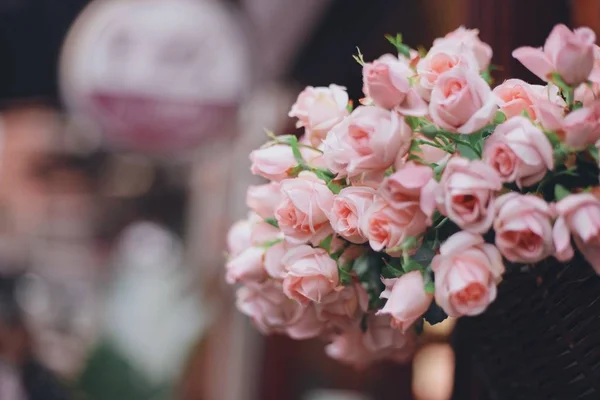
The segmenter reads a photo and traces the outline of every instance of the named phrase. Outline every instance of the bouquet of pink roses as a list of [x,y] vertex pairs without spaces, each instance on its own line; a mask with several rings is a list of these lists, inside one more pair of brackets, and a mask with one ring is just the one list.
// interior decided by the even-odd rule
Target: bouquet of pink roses
[[574,256],[573,245],[600,274],[600,201],[597,194],[600,124],[600,49],[590,28],[572,30],[560,24],[553,29],[543,48],[522,47],[512,54],[547,85],[536,85],[512,78],[492,89],[490,75],[491,48],[479,40],[477,31],[461,28],[437,40],[426,54],[415,51],[403,43],[401,35],[387,37],[399,55],[387,54],[372,62],[365,62],[360,52],[354,57],[363,68],[364,97],[354,110],[343,86],[307,87],[299,96],[289,114],[304,131],[303,137],[270,135],[270,141],[250,154],[252,172],[271,181],[248,189],[247,203],[251,211],[247,219],[236,223],[228,233],[229,259],[226,268],[227,282],[242,284],[237,293],[237,305],[263,333],[284,333],[296,339],[322,337],[328,341],[327,354],[344,362],[362,366],[381,359],[408,360],[424,321],[434,324],[447,318],[481,314],[494,299],[505,268],[531,267],[549,256],[565,262]]

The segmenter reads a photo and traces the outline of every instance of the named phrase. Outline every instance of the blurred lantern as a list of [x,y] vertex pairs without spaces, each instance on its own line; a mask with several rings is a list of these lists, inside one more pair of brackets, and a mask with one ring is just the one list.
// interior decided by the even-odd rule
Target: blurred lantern
[[207,0],[97,0],[90,5],[76,21],[67,38],[63,51],[61,65],[61,87],[65,101],[72,112],[94,122],[101,128],[107,142],[117,148],[156,154],[174,154],[199,146],[209,140],[213,141],[233,130],[226,125],[233,121],[250,77],[247,46],[234,13],[220,2]]

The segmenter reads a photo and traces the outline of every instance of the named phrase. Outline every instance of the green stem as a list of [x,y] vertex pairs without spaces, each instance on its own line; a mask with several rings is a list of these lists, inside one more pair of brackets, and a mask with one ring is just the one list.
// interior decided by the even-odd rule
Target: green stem
[[574,110],[573,109],[574,103],[574,89],[573,87],[569,87],[564,90],[566,101],[566,102],[570,111]]

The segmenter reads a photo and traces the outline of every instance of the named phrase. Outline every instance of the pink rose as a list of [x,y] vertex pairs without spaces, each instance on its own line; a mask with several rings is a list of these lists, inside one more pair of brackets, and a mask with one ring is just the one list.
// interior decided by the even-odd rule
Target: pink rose
[[250,153],[250,159],[252,163],[251,168],[251,172],[256,175],[259,175],[269,180],[278,181],[289,177],[289,174],[292,169],[298,165],[293,155],[291,147],[287,145],[274,145],[255,150]]
[[281,202],[280,186],[278,182],[272,182],[267,184],[251,186],[247,189],[246,202],[247,206],[261,217],[264,218],[273,218],[275,210]]
[[427,166],[417,164],[413,161],[409,161],[393,174],[384,180],[381,186],[381,194],[389,203],[393,207],[397,209],[402,209],[411,204],[419,204],[420,195],[423,188],[433,177],[433,170]]
[[274,241],[283,239],[283,235],[281,231],[277,228],[261,219],[261,220],[251,221],[251,229],[250,240],[252,245],[255,246],[262,247],[267,244]]
[[575,101],[582,102],[584,106],[588,106],[598,99],[600,98],[600,81],[592,82],[590,87],[586,84],[581,85],[575,90],[574,97]]
[[388,360],[400,363],[404,363],[410,360],[416,348],[416,338],[414,332],[409,331],[405,334],[398,330],[390,328],[390,317],[370,315],[367,319],[367,331],[363,332],[359,327],[352,328],[333,338],[332,342],[325,349],[329,356],[341,362],[361,369],[371,364],[379,361]]
[[516,182],[519,188],[530,186],[540,181],[545,175],[548,170],[553,170],[554,166],[552,145],[544,133],[525,117],[516,116],[497,126],[494,132],[486,141],[484,147],[484,160],[496,171],[503,182]]
[[366,63],[363,67],[363,90],[366,96],[372,100],[375,105],[387,109],[395,109],[404,115],[417,116],[424,116],[428,113],[427,104],[416,92],[411,86],[410,77],[414,75],[413,71],[406,62],[390,54],[386,54],[371,63]]
[[250,241],[248,246],[240,252],[232,255],[226,266],[226,281],[231,284],[241,282],[248,284],[260,282],[264,281],[268,275],[273,276],[266,268],[266,259],[270,260],[270,268],[274,270],[273,258],[282,256],[279,251],[282,243],[270,244],[277,241],[282,241],[282,234],[277,228],[259,219],[256,215],[251,215],[248,221],[250,232]]
[[291,243],[300,244],[310,242],[316,245],[333,231],[329,222],[329,214],[333,205],[334,196],[324,182],[316,177],[313,173],[301,172],[297,178],[283,180],[280,185],[283,200],[275,212],[275,217],[287,241]]
[[250,282],[263,282],[267,277],[263,261],[265,252],[265,248],[259,247],[249,247],[233,258],[226,264],[226,279],[227,283],[232,284],[239,282],[249,283]]
[[497,100],[486,81],[474,71],[463,68],[455,68],[440,75],[431,96],[430,105],[430,114],[433,122],[445,130],[466,134],[472,133],[482,128],[491,121],[497,109]]
[[452,69],[463,68],[471,70],[477,74],[479,71],[479,65],[472,52],[466,47],[455,41],[442,41],[433,46],[429,51],[426,56],[419,61],[416,68],[418,75],[418,86],[419,92],[425,99],[429,101],[431,97],[431,93],[437,82],[440,75]]
[[599,275],[600,273],[600,201],[596,197],[589,193],[582,193],[570,195],[560,201],[556,205],[556,210],[559,216],[554,225],[553,235],[557,253],[557,258],[562,261],[566,261],[574,256],[570,241],[570,235],[572,235],[576,245],[586,259]]
[[324,249],[317,248],[313,248],[307,245],[303,245],[290,249],[283,258],[282,262],[286,269],[286,274],[283,281],[283,290],[286,295],[302,304],[307,304],[311,302],[320,303],[326,296],[335,291],[341,290],[337,264]]
[[511,192],[499,197],[496,201],[497,215],[493,225],[495,233],[495,243],[500,252],[511,262],[526,263],[536,263],[553,254],[554,250],[552,235],[552,212],[550,207],[544,200],[533,195],[523,195]]
[[386,289],[379,297],[388,299],[385,305],[376,315],[390,315],[392,327],[406,332],[428,309],[433,299],[433,295],[425,292],[423,276],[420,271],[412,271],[398,278],[392,279],[383,279]]
[[502,188],[502,182],[496,171],[490,166],[479,160],[470,161],[459,157],[452,157],[448,163],[438,184],[433,180],[422,190],[421,207],[427,215],[431,216],[436,206],[441,213],[448,217],[462,229],[475,233],[484,233],[488,231],[492,224],[495,213],[494,201],[495,193]]
[[281,241],[270,246],[266,251],[264,255],[264,267],[266,274],[270,277],[281,281],[285,277],[286,273],[285,267],[282,262],[283,256],[288,252],[288,247],[285,242],[286,241]]
[[596,37],[594,32],[585,26],[571,31],[564,25],[560,24],[555,26],[546,41],[543,48],[521,47],[513,51],[512,55],[527,68],[541,79],[548,82],[551,74],[556,71],[567,84],[575,86],[587,80],[594,65],[594,49]]
[[584,106],[588,106],[600,97],[600,47],[596,45],[594,47],[594,65],[590,74],[588,78],[591,83],[591,87],[586,84],[578,86],[575,90],[574,97],[575,101],[579,101],[583,103]]
[[[362,230],[366,235],[369,240],[370,247],[376,251],[381,251],[385,248],[390,250],[399,246],[409,237],[414,236],[418,236],[426,230],[427,226],[427,217],[421,210],[419,203],[415,201],[405,203],[404,208],[398,209],[382,197],[377,197],[367,212]],[[397,249],[392,251],[397,254]]]
[[369,297],[366,291],[359,282],[353,282],[353,284],[346,286],[339,292],[333,292],[329,295],[325,297],[322,303],[314,304],[318,318],[326,327],[326,331],[337,331],[349,329],[354,326],[359,325],[361,318],[368,308]]
[[564,106],[551,100],[539,99],[534,105],[537,120],[544,129],[548,131],[559,132],[563,131],[564,110]]
[[239,254],[251,245],[251,223],[247,220],[240,220],[233,224],[230,228],[227,235],[227,246],[229,255],[234,256]]
[[261,333],[265,334],[276,333],[285,333],[295,339],[307,339],[319,336],[323,332],[324,324],[316,318],[316,310],[312,307],[303,307],[283,294],[280,283],[272,280],[260,285],[249,286],[238,288],[236,305],[241,312],[250,317]]
[[376,193],[375,190],[368,187],[348,187],[341,190],[339,194],[335,196],[330,217],[331,225],[336,233],[353,243],[365,243],[367,239],[361,229],[364,217],[368,209],[373,202]]
[[466,29],[463,25],[452,32],[448,33],[445,37],[436,39],[433,43],[434,47],[442,45],[460,45],[472,52],[478,64],[479,70],[482,71],[486,69],[490,64],[493,52],[490,46],[479,39],[479,30],[475,29]]
[[300,304],[296,303],[300,309],[298,312],[298,316],[285,326],[285,333],[291,338],[295,340],[304,340],[314,338],[323,334],[326,327],[324,323],[318,318],[316,310],[314,307],[304,307]]
[[327,167],[340,177],[353,177],[365,173],[385,170],[392,165],[399,154],[406,154],[410,146],[412,131],[401,116],[396,112],[392,112],[376,107],[368,107],[360,106],[355,109],[351,115],[331,130],[324,142],[324,157]]
[[292,107],[288,115],[292,117],[298,118],[296,127],[305,127],[307,137],[314,146],[318,146],[326,136],[328,131],[335,125],[344,119],[348,114],[347,106],[348,104],[348,95],[344,87],[333,84],[328,87],[316,87],[308,86],[299,95],[296,102]]
[[482,236],[463,231],[450,236],[440,249],[440,254],[435,256],[432,262],[432,268],[435,274],[435,298],[438,305],[451,317],[458,317],[464,315],[471,316],[481,314],[495,298],[497,291],[496,286],[505,270],[501,256],[495,246],[484,243]]
[[510,79],[495,87],[493,92],[499,99],[500,110],[505,114],[508,119],[521,115],[524,110],[533,120],[537,120],[537,116],[535,106],[538,101],[543,100],[549,100],[564,106],[564,102],[558,93],[558,89],[555,85],[550,86],[532,85],[519,79]]
[[566,144],[572,147],[579,148],[594,144],[600,137],[600,101],[595,101],[588,106],[572,112],[565,117],[563,122],[563,126],[565,133],[565,140]]

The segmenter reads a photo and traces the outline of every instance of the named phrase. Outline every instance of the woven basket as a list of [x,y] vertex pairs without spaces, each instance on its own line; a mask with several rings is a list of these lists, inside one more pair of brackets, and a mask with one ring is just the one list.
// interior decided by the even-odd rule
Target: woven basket
[[474,370],[478,372],[487,388],[491,400],[551,400],[600,400],[600,278],[578,254],[569,264],[561,264],[552,258],[526,271],[509,271],[500,285],[497,299],[482,316],[461,319],[458,332],[472,357]]

